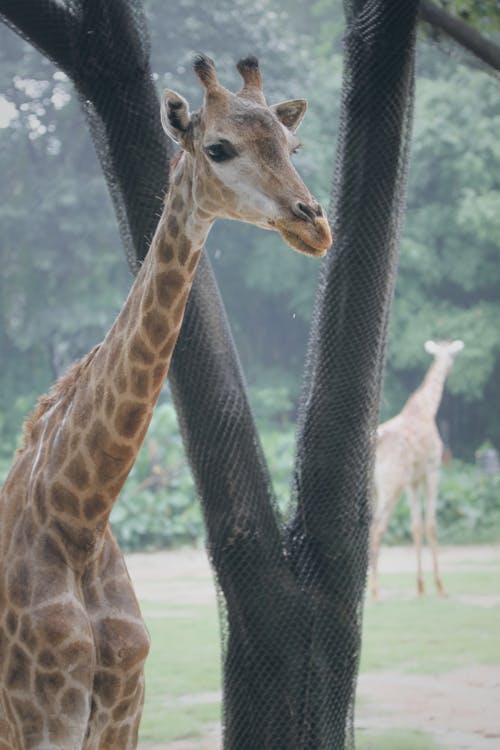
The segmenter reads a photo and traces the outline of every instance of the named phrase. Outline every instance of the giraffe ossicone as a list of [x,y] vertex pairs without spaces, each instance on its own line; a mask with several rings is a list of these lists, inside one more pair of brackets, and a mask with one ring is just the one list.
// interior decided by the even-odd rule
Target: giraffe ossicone
[[421,595],[424,591],[422,564],[422,543],[424,526],[422,522],[422,504],[424,505],[425,529],[432,556],[435,585],[439,594],[445,594],[439,570],[436,519],[436,505],[443,446],[435,419],[441,400],[445,381],[452,368],[455,356],[464,348],[463,340],[445,341],[428,341],[424,344],[425,350],[434,356],[434,360],[420,386],[409,398],[399,414],[379,426],[377,433],[376,457],[374,471],[374,514],[371,531],[370,550],[371,574],[371,591],[373,599],[379,599],[378,572],[378,560],[381,543],[393,511],[402,494],[406,493],[410,505],[412,532],[417,558],[417,590]]
[[161,119],[166,132],[179,143],[182,152],[171,172],[170,187],[151,247],[120,313],[101,344],[68,372],[40,402],[25,428],[24,443],[2,488],[0,498],[0,750],[135,750],[144,694],[144,664],[149,648],[149,639],[121,552],[118,548],[108,522],[112,508],[136,458],[169,367],[201,249],[213,222],[219,217],[235,219],[278,231],[293,248],[313,256],[323,256],[332,241],[326,216],[293,167],[290,154],[300,145],[295,132],[307,107],[302,99],[267,107],[255,57],[237,63],[244,85],[237,95],[219,85],[212,60],[199,55],[193,67],[206,93],[201,111],[191,114],[187,102],[178,94],[167,90],[161,100]]

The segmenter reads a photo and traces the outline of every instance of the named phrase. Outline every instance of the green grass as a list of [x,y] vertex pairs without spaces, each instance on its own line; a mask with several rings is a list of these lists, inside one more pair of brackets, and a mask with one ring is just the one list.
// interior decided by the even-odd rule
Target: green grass
[[[492,607],[479,607],[454,600],[452,594],[486,595],[499,594],[499,580],[497,574],[465,572],[446,576],[445,583],[450,594],[450,598],[440,598],[433,593],[406,601],[389,599],[376,605],[369,605],[365,610],[361,671],[395,669],[408,672],[431,673],[444,671],[470,663],[500,663],[500,605]],[[411,576],[403,574],[381,576],[381,589],[410,588],[414,582]]]
[[[212,703],[197,705],[181,705],[176,701],[179,697],[219,691],[221,683],[220,652],[220,639],[217,610],[211,606],[179,608],[180,616],[166,617],[148,616],[148,611],[153,613],[159,606],[143,603],[142,608],[152,641],[151,650],[146,666],[146,697],[141,729],[141,739],[162,741],[189,736],[195,736],[201,732],[205,723],[220,720],[220,703],[217,699]],[[169,607],[175,616],[175,608]]]
[[[409,600],[389,598],[376,605],[370,604],[365,609],[361,671],[369,671],[390,669],[402,672],[435,673],[474,663],[500,664],[500,605],[486,608],[455,600],[453,595],[499,595],[498,574],[490,571],[468,572],[445,575],[445,583],[451,597],[442,599],[434,594],[430,576],[428,582],[429,595]],[[152,639],[152,646],[146,669],[146,702],[141,728],[141,740],[161,743],[183,737],[195,737],[204,731],[204,725],[220,720],[220,703],[217,693],[221,686],[219,622],[216,606],[178,606],[142,602],[142,608]],[[439,750],[430,737],[414,732],[391,732],[380,734],[358,734],[357,750]],[[414,590],[415,578],[412,574],[381,575],[381,589]],[[200,693],[214,693],[203,697],[205,702],[196,702]]]
[[[443,577],[446,592],[450,595],[459,595],[476,594],[500,596],[500,576],[498,572],[479,569],[474,571],[469,570],[462,572],[446,573]],[[380,584],[382,588],[391,589],[404,589],[413,593],[416,592],[416,574],[406,573],[399,574],[388,574],[380,576]],[[426,573],[424,579],[427,595],[433,596],[435,592],[435,587],[432,573]],[[471,567],[473,563],[468,563],[467,568]]]
[[409,732],[391,731],[393,732],[373,733],[357,733],[356,738],[356,746],[357,750],[440,750],[441,746],[437,744],[431,737],[421,732]]

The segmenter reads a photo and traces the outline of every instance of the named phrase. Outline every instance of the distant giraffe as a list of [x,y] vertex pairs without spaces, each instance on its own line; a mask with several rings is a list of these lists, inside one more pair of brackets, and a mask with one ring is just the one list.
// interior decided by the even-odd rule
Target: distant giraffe
[[278,231],[291,246],[309,255],[322,257],[331,243],[330,229],[321,207],[310,194],[291,163],[291,154],[300,144],[295,132],[307,108],[304,100],[295,100],[268,107],[256,58],[246,58],[237,65],[245,85],[237,95],[219,85],[212,60],[199,55],[194,69],[206,92],[202,110],[191,115],[186,101],[173,91],[164,92],[160,115],[166,132],[179,143],[183,152],[175,167],[161,219],[144,264],[119,315],[103,342],[56,384],[26,425],[24,447],[17,457],[0,495],[0,750],[134,750],[143,703],[143,667],[150,642],[123,559],[108,525],[109,514],[136,458],[169,367],[201,249],[216,217],[236,219]]
[[425,348],[435,359],[418,389],[412,394],[399,414],[378,427],[375,472],[375,510],[371,533],[371,587],[373,599],[378,599],[378,558],[380,545],[391,515],[403,491],[407,494],[410,505],[413,537],[417,555],[417,584],[419,594],[424,592],[421,558],[422,536],[421,491],[425,500],[425,522],[427,537],[432,553],[435,583],[439,594],[445,594],[439,572],[436,531],[436,502],[443,447],[435,421],[435,417],[441,401],[445,380],[452,367],[455,355],[465,347],[461,339],[450,342],[426,341]]

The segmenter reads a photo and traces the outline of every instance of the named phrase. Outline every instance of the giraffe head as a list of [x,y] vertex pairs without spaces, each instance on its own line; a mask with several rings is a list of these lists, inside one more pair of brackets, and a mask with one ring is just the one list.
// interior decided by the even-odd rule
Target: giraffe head
[[210,218],[229,218],[251,223],[266,229],[277,230],[290,246],[308,255],[323,256],[332,242],[329,225],[322,208],[308,190],[292,164],[291,155],[301,146],[296,131],[306,111],[306,100],[292,100],[268,106],[264,97],[258,62],[253,56],[240,61],[236,67],[243,79],[243,87],[236,95],[218,83],[213,62],[205,56],[197,56],[193,66],[204,89],[204,102],[200,111],[191,114],[186,99],[168,89],[163,93],[161,105],[161,120],[166,133],[181,146],[185,160],[191,161],[192,197],[196,206]]
[[464,343],[462,340],[444,341],[437,341],[429,340],[425,342],[424,347],[426,351],[434,356],[436,360],[441,360],[446,364],[448,372],[452,368],[455,356],[464,348]]

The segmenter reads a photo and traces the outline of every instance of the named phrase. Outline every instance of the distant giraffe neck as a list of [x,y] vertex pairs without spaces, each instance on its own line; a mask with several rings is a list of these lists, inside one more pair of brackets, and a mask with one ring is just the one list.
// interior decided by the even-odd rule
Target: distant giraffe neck
[[408,400],[405,409],[409,407],[414,409],[417,405],[419,411],[424,413],[431,417],[435,417],[441,403],[444,386],[448,372],[448,365],[446,361],[442,359],[436,359],[430,367],[423,381],[419,387]]
[[123,307],[105,340],[78,368],[74,382],[69,378],[63,379],[58,398],[31,429],[31,448],[38,438],[47,457],[43,467],[45,484],[48,478],[52,487],[49,516],[61,515],[66,535],[71,538],[71,529],[82,525],[89,538],[95,538],[95,529],[104,527],[115,500],[135,460],[151,418],[152,412],[167,373],[184,314],[185,306],[202,248],[211,225],[209,217],[199,215],[192,209],[192,180],[189,163],[184,158],[177,168],[151,248]]

